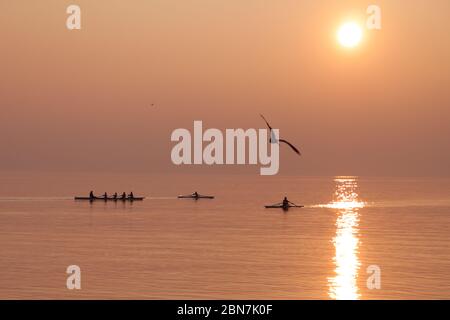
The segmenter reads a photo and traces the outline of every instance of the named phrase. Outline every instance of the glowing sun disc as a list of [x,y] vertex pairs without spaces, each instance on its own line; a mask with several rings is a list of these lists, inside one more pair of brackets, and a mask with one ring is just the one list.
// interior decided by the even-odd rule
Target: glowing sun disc
[[339,43],[343,46],[348,48],[352,48],[358,45],[360,42],[362,38],[362,30],[360,26],[356,23],[354,22],[350,22],[343,24],[339,29],[337,35]]

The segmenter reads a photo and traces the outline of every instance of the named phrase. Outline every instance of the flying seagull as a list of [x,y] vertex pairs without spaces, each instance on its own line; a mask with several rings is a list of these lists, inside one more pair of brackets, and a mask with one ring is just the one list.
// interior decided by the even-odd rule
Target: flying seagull
[[301,155],[300,151],[297,148],[287,141],[283,139],[278,139],[273,131],[272,127],[269,124],[262,114],[260,114],[260,115],[270,130],[270,138],[269,142],[272,143],[277,143],[281,142],[285,143],[290,146],[293,150],[295,152],[299,155]]

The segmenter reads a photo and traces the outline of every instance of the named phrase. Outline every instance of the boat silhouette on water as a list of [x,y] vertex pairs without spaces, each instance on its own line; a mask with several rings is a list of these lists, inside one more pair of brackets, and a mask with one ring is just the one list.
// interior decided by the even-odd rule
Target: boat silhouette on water
[[96,197],[90,198],[92,197],[86,197],[78,196],[73,198],[76,200],[95,201],[99,200],[104,201],[141,201],[145,199],[145,197],[128,197],[124,198],[118,197],[117,198],[113,197]]
[[193,193],[189,195],[179,195],[178,198],[181,199],[196,199],[194,200],[201,199],[214,199],[214,196],[201,195],[196,192]]
[[94,201],[98,200],[103,201],[141,201],[145,199],[145,197],[135,197],[132,192],[128,195],[127,196],[125,192],[120,196],[116,193],[112,196],[108,197],[107,193],[106,193],[102,196],[95,196],[92,190],[89,195],[89,196],[86,197],[82,196],[78,196],[74,197],[75,200]]
[[289,210],[289,208],[302,208],[305,206],[301,205],[297,205],[294,203],[288,200],[287,197],[285,197],[282,202],[271,205],[266,205],[265,208],[271,208],[282,209],[285,211]]

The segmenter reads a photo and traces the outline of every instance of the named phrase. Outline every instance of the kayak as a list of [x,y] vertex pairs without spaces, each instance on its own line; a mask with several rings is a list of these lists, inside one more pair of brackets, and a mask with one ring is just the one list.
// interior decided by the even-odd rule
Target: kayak
[[214,196],[210,196],[200,195],[196,196],[192,195],[179,195],[178,198],[181,199],[214,199]]
[[87,197],[76,197],[73,199],[78,200],[84,200],[93,201],[97,200],[108,201],[141,201],[145,199],[145,197],[138,197],[128,198],[130,197],[124,198],[119,197],[115,198],[111,197],[106,198],[102,197],[93,197],[95,198]]

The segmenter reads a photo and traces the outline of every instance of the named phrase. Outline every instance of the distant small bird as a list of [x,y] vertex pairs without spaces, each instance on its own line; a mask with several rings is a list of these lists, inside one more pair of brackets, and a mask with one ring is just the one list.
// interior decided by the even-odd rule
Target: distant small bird
[[260,115],[270,130],[270,138],[269,142],[272,143],[277,143],[281,142],[285,143],[290,146],[293,150],[295,152],[299,155],[301,156],[301,154],[300,152],[297,148],[287,141],[283,139],[278,139],[273,131],[272,127],[269,124],[262,114],[260,114]]

